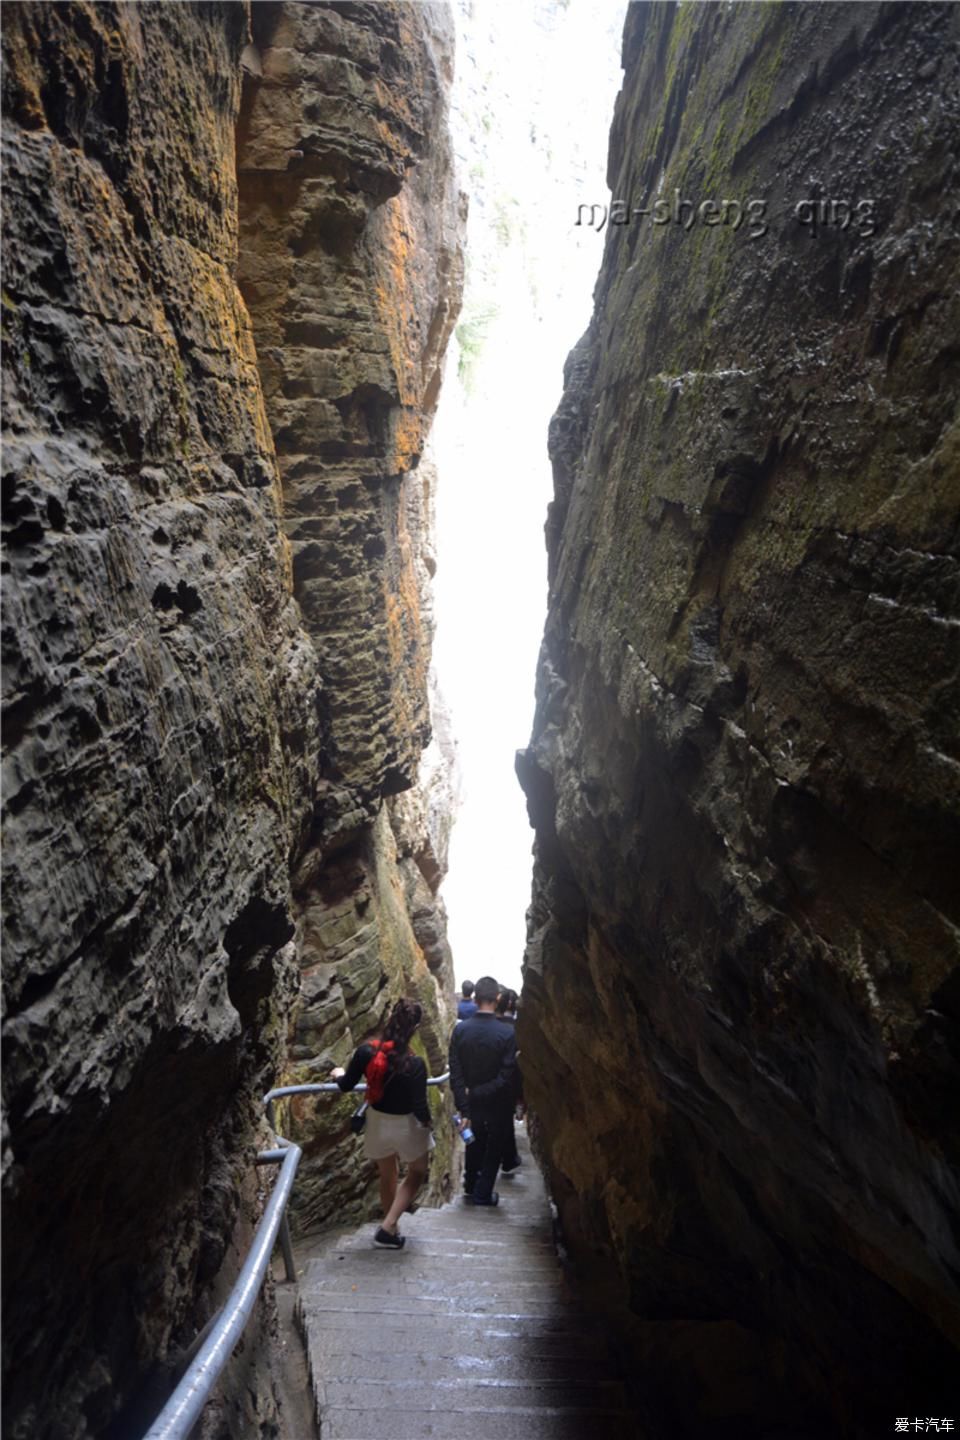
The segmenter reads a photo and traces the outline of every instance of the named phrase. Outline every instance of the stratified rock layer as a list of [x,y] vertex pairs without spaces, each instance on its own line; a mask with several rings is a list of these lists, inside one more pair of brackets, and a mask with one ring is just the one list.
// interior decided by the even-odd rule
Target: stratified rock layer
[[[428,685],[432,616],[434,468],[422,455],[439,390],[443,355],[459,308],[462,285],[461,210],[446,126],[446,92],[452,73],[453,30],[448,9],[439,5],[322,6],[286,4],[253,9],[253,55],[238,136],[241,240],[240,284],[251,313],[280,467],[297,599],[321,663],[321,778],[310,841],[295,870],[302,990],[291,1042],[287,1082],[325,1080],[333,1062],[343,1063],[399,992],[417,994],[426,1008],[422,1037],[433,1073],[443,1073],[453,978],[438,887],[447,863],[442,831],[425,823],[430,801],[416,790],[421,753],[432,734]],[[304,1226],[369,1211],[376,1199],[342,1101],[296,1101],[288,1122],[306,1150],[293,1208]],[[452,1130],[440,1123],[431,1179],[434,1194],[450,1193]]]
[[[5,15],[4,490],[5,817],[4,822],[5,1426],[13,1437],[102,1435],[112,1422],[133,1432],[170,1387],[166,1367],[192,1339],[237,1268],[230,1235],[248,1233],[257,1207],[251,1157],[263,1088],[274,1072],[296,978],[288,858],[308,831],[319,753],[316,658],[293,600],[279,488],[248,318],[233,281],[237,236],[233,146],[246,18],[237,6],[8,6]],[[252,1402],[241,1383],[232,1414],[238,1427],[276,1419],[268,1381]]]
[[[633,6],[625,24],[625,79],[612,130],[609,181],[630,222],[609,229],[591,328],[568,362],[566,392],[550,433],[556,496],[547,527],[552,581],[532,745],[517,761],[538,838],[520,1040],[528,1096],[536,1111],[568,1242],[609,1303],[619,1303],[640,1371],[680,1433],[880,1434],[902,1416],[948,1416],[958,1363],[957,1139],[958,535],[957,95],[959,14],[952,6]],[[701,201],[761,201],[742,225],[682,222]],[[668,224],[633,214],[662,197]]]
[[[411,787],[428,734],[430,486],[412,479],[433,405],[456,292],[440,275],[440,229],[458,210],[443,143],[442,8],[358,7],[256,6],[256,22],[306,27],[305,53],[285,60],[310,68],[314,117],[340,110],[340,65],[356,108],[339,126],[318,118],[304,184],[342,194],[348,231],[338,230],[336,195],[324,209],[271,184],[272,117],[241,106],[242,68],[257,73],[244,5],[9,4],[4,11],[4,620],[4,1425],[13,1440],[140,1434],[168,1394],[177,1362],[230,1289],[270,1182],[251,1162],[265,1135],[261,1096],[278,1075],[301,976],[307,1029],[322,984],[339,997],[328,1059],[339,1059],[400,993],[417,990],[430,1010],[424,1038],[433,1069],[442,1063],[449,967],[438,897],[444,825],[430,827]],[[287,218],[304,293],[298,322],[267,334],[260,358],[238,285],[237,122],[243,151],[264,174],[263,233]],[[284,1434],[264,1345],[274,1324],[269,1288],[204,1420],[204,1434]],[[322,266],[369,211],[363,263],[338,275]],[[375,901],[363,941],[334,938],[342,898],[362,917],[365,894]],[[340,1199],[367,1202],[352,1140]],[[313,42],[326,26],[338,27],[337,62],[324,70]],[[324,351],[319,293],[338,326],[338,349]],[[313,471],[348,456],[324,497]],[[368,62],[380,27],[384,77]],[[286,470],[282,497],[271,421]],[[323,1203],[337,1208],[336,1174]]]

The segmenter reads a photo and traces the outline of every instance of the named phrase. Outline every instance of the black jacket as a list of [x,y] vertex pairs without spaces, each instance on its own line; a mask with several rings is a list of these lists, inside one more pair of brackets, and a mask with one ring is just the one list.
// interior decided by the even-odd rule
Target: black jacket
[[[427,1097],[427,1074],[425,1062],[418,1056],[408,1053],[401,1063],[403,1067],[388,1078],[380,1101],[371,1107],[385,1114],[400,1115],[413,1113],[422,1124],[430,1125],[431,1120]],[[375,1053],[372,1046],[365,1043],[356,1050],[343,1076],[337,1078],[336,1082],[342,1091],[349,1091],[361,1080]]]
[[516,1037],[514,1026],[489,1012],[479,1012],[455,1027],[451,1039],[449,1053],[449,1068],[454,1099],[459,1110],[469,1115],[477,1108],[486,1108],[498,1104],[513,1105],[517,1090]]

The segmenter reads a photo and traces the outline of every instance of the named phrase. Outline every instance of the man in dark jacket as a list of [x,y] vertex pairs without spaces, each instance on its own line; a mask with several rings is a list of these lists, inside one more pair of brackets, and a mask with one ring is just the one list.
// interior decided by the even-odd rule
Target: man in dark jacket
[[468,1120],[476,1138],[465,1150],[465,1191],[475,1205],[488,1206],[498,1205],[499,1196],[493,1188],[512,1126],[517,1081],[515,1028],[494,1014],[499,991],[498,982],[489,976],[477,981],[474,992],[478,1013],[456,1025],[450,1042],[449,1069],[454,1099],[461,1116]]
[[458,1020],[465,1020],[477,1012],[477,1006],[472,998],[475,987],[471,981],[465,980],[462,984],[462,997],[458,1003]]

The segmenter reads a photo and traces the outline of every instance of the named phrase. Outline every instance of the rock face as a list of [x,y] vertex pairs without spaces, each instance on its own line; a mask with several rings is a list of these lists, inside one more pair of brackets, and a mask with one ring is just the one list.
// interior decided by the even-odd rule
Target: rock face
[[[537,837],[520,1040],[525,1072],[568,1242],[607,1303],[623,1306],[625,1335],[677,1434],[878,1434],[900,1416],[947,1416],[960,1334],[957,1281],[957,754],[958,542],[956,134],[959,15],[952,6],[633,6],[624,31],[625,78],[612,130],[608,180],[629,221],[609,228],[591,328],[568,360],[565,394],[550,431],[556,493],[548,523],[551,587],[533,739],[517,762]],[[688,216],[699,203],[739,200],[746,218],[739,228]]]
[[241,287],[253,319],[268,409],[280,462],[297,597],[310,632],[319,638],[324,680],[324,776],[330,794],[317,820],[318,840],[328,847],[346,840],[383,794],[409,788],[429,732],[427,677],[431,623],[419,599],[427,573],[434,565],[425,520],[433,479],[418,466],[439,391],[441,359],[457,312],[462,281],[459,208],[444,120],[446,85],[452,72],[452,26],[445,6],[334,7],[293,4],[257,7],[253,17],[259,75],[250,76],[240,129]]
[[[321,1080],[382,1017],[386,1001],[405,989],[421,998],[428,1012],[422,1034],[432,1073],[443,1073],[449,1018],[436,988],[452,993],[453,979],[438,888],[446,863],[443,829],[426,822],[427,797],[411,793],[431,730],[428,679],[433,626],[430,599],[435,473],[423,450],[439,391],[441,362],[460,304],[463,268],[460,239],[463,218],[446,129],[446,94],[452,74],[453,30],[448,9],[438,5],[321,6],[290,4],[254,7],[252,60],[239,132],[241,251],[239,281],[251,314],[281,474],[295,590],[320,663],[321,776],[310,841],[294,870],[303,986],[291,1044],[288,1083]],[[369,1168],[360,1158],[342,1102],[295,1102],[291,1130],[307,1147],[294,1208],[305,1225],[370,1209]],[[447,1124],[439,1127],[431,1183],[438,1195],[449,1191],[452,1138]]]
[[[303,173],[328,195],[328,208],[297,208],[290,229],[300,278],[326,244],[345,256],[359,214],[367,263],[347,272],[325,320],[309,294],[273,340],[259,311],[260,357],[238,284],[237,143],[268,172],[273,122],[241,109],[242,63],[258,69],[243,5],[70,5],[8,5],[4,13],[4,743],[4,1066],[5,1430],[14,1440],[139,1434],[167,1395],[178,1358],[229,1291],[268,1186],[251,1161],[265,1134],[260,1097],[278,1074],[301,973],[307,1025],[341,901],[359,917],[373,894],[375,924],[322,973],[336,1014],[337,1059],[403,990],[417,989],[430,1009],[426,1048],[439,1064],[449,975],[436,894],[444,861],[408,796],[428,734],[430,487],[415,467],[435,398],[456,286],[434,276],[443,216],[457,215],[450,172],[413,142],[443,123],[442,11],[381,8],[354,26],[323,6],[289,7],[305,26],[342,25],[339,58],[371,127],[351,170],[348,139],[320,120]],[[205,1434],[283,1434],[264,1346],[274,1320],[264,1304],[205,1419]],[[345,104],[332,70],[314,77],[314,115]],[[324,497],[311,478],[318,457],[347,456]],[[381,26],[387,80],[370,71],[366,35]],[[341,349],[326,354],[317,336],[336,311]],[[434,218],[404,194],[438,184]],[[391,96],[399,141],[371,100]],[[292,23],[282,7],[260,5],[257,22]],[[241,270],[253,295],[251,243]],[[348,1181],[361,1203],[355,1158]],[[263,229],[280,219],[264,204]]]

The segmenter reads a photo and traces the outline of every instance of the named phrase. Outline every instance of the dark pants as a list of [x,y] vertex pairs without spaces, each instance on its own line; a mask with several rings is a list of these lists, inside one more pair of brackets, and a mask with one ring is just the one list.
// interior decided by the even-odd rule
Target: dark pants
[[483,1201],[490,1198],[503,1157],[509,1145],[513,1126],[513,1102],[489,1107],[474,1106],[470,1112],[470,1122],[476,1138],[466,1149],[465,1162],[465,1190]]
[[516,1135],[513,1123],[513,1118],[511,1114],[511,1122],[508,1132],[506,1146],[501,1161],[501,1167],[505,1170],[513,1170],[519,1167],[520,1161],[516,1141]]

